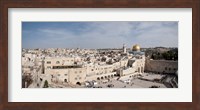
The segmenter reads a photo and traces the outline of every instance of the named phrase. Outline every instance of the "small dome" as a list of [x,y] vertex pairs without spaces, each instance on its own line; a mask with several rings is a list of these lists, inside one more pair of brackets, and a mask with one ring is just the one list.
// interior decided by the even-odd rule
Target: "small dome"
[[140,51],[140,46],[137,44],[132,47],[132,51]]

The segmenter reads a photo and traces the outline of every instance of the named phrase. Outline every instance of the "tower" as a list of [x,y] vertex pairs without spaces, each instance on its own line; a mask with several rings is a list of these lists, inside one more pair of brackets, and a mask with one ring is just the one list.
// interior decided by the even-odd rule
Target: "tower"
[[127,45],[123,44],[123,53],[126,53],[126,46]]

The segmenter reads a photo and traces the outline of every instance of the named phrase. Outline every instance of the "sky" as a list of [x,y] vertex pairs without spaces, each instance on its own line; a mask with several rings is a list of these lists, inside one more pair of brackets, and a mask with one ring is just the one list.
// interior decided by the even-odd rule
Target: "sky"
[[178,22],[172,21],[160,21],[154,22],[143,21],[139,22],[133,21],[102,21],[104,22],[98,21],[100,22],[22,22],[22,48],[30,49],[39,48],[84,48],[88,49],[109,48],[121,48],[125,44],[127,48],[131,48],[133,45],[138,44],[143,48],[154,47],[178,47]]

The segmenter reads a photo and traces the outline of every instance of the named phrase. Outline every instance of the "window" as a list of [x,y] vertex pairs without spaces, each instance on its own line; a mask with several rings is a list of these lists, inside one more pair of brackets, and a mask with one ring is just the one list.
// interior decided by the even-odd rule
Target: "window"
[[74,79],[77,80],[77,78]]
[[51,61],[47,61],[47,64],[51,64]]
[[81,79],[81,77],[78,78]]
[[77,72],[78,71],[75,71],[75,75]]
[[60,64],[60,62],[58,61],[56,61],[56,64]]
[[169,72],[171,69],[172,68],[169,68]]
[[60,76],[60,74],[57,75]]
[[67,74],[64,75],[67,76]]
[[94,71],[92,68],[91,71]]
[[165,67],[165,70],[167,70],[167,67]]
[[79,73],[82,73],[82,71],[79,71]]

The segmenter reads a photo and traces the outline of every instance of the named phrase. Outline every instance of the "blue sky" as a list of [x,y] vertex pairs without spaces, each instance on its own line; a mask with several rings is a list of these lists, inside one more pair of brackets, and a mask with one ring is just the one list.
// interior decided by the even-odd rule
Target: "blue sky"
[[91,49],[104,48],[120,48],[124,43],[130,48],[133,44],[138,44],[142,47],[156,47],[160,46],[165,47],[178,47],[178,22],[167,21],[157,22],[149,22],[145,21],[139,22],[129,22],[123,21],[125,22],[117,21],[109,21],[105,22],[22,22],[22,47],[25,48],[87,48]]

